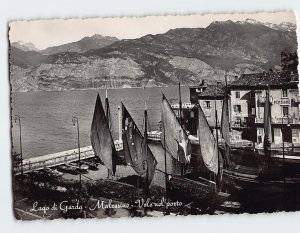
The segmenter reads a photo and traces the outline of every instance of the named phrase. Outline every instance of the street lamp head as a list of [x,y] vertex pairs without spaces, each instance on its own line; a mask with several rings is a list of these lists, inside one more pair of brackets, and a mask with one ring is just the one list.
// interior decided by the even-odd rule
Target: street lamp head
[[20,118],[17,114],[16,116],[15,114],[14,119],[15,124],[17,121],[18,120],[20,120]]
[[78,120],[77,117],[72,117],[73,128],[74,127],[76,127],[76,121],[78,124]]

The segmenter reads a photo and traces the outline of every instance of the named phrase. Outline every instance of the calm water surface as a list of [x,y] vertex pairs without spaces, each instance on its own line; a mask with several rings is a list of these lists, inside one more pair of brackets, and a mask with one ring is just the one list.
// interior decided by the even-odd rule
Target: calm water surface
[[[75,91],[45,92],[15,93],[12,96],[12,115],[18,114],[22,117],[21,121],[22,129],[22,143],[23,157],[28,158],[67,150],[77,148],[77,132],[76,128],[72,127],[72,116],[79,117],[80,133],[80,140],[81,146],[86,146],[90,145],[90,130],[97,93],[99,91],[104,105],[105,90],[77,90]],[[178,87],[170,87],[164,88],[154,87],[145,89],[145,91],[141,88],[117,89],[112,89],[108,90],[108,94],[110,102],[111,112],[113,123],[113,135],[114,139],[118,139],[118,107],[122,101],[129,111],[140,129],[143,131],[143,119],[144,101],[147,100],[147,105],[149,120],[149,130],[157,130],[160,119],[160,112],[162,93],[164,93],[171,103],[178,103]],[[19,131],[18,124],[13,122],[12,134],[13,150],[19,153]],[[182,87],[182,98],[183,102],[189,101],[189,91],[188,87]],[[160,157],[159,152],[161,148],[153,147],[153,152],[156,157]]]
[[[67,150],[77,148],[77,129],[72,126],[72,116],[79,117],[81,147],[90,145],[90,130],[97,93],[99,91],[104,105],[105,90],[77,90],[75,91],[46,92],[14,93],[12,96],[12,115],[18,114],[22,117],[21,121],[22,129],[22,149],[24,158],[28,158]],[[163,88],[155,87],[144,90],[140,88],[120,89],[112,89],[108,90],[113,126],[113,135],[114,139],[118,139],[118,107],[122,101],[129,111],[140,129],[143,131],[143,119],[144,101],[147,100],[147,105],[149,120],[149,130],[157,130],[161,115],[160,111],[161,105],[162,93],[164,93],[171,103],[178,103],[178,87],[171,87]],[[157,168],[164,170],[164,158],[162,148],[158,145],[149,145],[158,162]],[[19,125],[13,122],[12,134],[13,150],[19,153]],[[107,176],[107,171],[104,167],[95,172],[90,171],[88,175],[91,179]],[[135,174],[131,167],[118,166],[117,173],[120,176]],[[188,87],[182,87],[182,98],[183,102],[189,101],[189,91]],[[163,184],[163,176],[157,172],[154,178],[154,183]],[[170,158],[168,158],[168,171],[173,166]]]

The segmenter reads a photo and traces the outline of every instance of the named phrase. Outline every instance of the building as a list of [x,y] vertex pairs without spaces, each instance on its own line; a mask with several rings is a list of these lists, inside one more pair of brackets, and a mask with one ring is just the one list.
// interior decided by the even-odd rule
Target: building
[[[273,145],[277,145],[281,146],[283,141],[293,143],[293,145],[300,144],[300,133],[299,90],[298,86],[299,82],[297,67],[298,63],[298,57],[296,53],[283,53],[281,55],[281,70],[250,74],[245,74],[238,78],[229,85],[227,90],[230,94],[229,103],[229,107],[231,134],[231,140],[234,144],[235,141],[248,140],[258,144],[262,143],[264,138],[264,107],[266,90],[270,89],[272,136]],[[184,127],[193,135],[197,135],[198,113],[197,106],[200,105],[212,129],[220,127],[223,101],[226,89],[223,83],[211,83],[207,84],[203,81],[200,85],[190,87],[190,103],[186,103],[182,105],[182,111],[184,118]],[[171,106],[178,116],[179,104]],[[216,122],[215,109],[217,113],[217,124]]]
[[233,131],[232,136],[236,138],[241,138],[250,140],[259,144],[263,142],[264,135],[263,124],[265,96],[266,96],[266,91],[269,87],[270,92],[272,131],[272,142],[275,144],[281,144],[284,138],[284,142],[300,143],[300,138],[299,103],[298,74],[291,72],[267,72],[252,74],[244,74],[237,80],[230,85],[231,103],[231,124]]
[[[212,84],[208,85],[204,82],[202,82],[202,84],[198,86],[190,87],[190,99],[191,103],[200,105],[204,113],[209,124],[212,128],[219,127],[220,127],[222,112],[222,108],[225,91],[225,85],[221,83]],[[217,113],[217,124],[216,121],[216,111]]]

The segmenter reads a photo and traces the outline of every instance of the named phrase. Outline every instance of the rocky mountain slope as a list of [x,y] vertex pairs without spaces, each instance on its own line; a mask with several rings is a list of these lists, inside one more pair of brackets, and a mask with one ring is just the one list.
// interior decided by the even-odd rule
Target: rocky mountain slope
[[19,68],[24,68],[33,67],[41,64],[47,57],[40,53],[35,51],[24,51],[15,47],[11,46],[9,50],[10,60],[10,64],[13,65],[21,67]]
[[66,52],[73,52],[82,53],[92,49],[98,49],[109,45],[119,40],[118,39],[114,37],[102,36],[97,34],[90,37],[85,37],[82,39],[78,41],[58,46],[49,47],[44,50],[42,50],[39,52],[45,55],[49,55],[57,53]]
[[47,52],[51,55],[44,55],[40,62],[27,62],[28,57],[24,57],[28,66],[22,66],[11,57],[11,81],[13,91],[61,90],[68,89],[103,87],[107,85],[111,87],[134,86],[141,86],[146,85],[153,86],[172,85],[180,81],[184,84],[192,85],[197,84],[202,80],[211,81],[219,80],[224,81],[224,74],[227,73],[229,80],[234,80],[235,76],[245,73],[261,72],[261,71],[280,66],[280,55],[282,51],[291,52],[297,51],[297,42],[295,30],[285,30],[280,27],[268,26],[260,23],[250,22],[238,22],[227,21],[223,22],[214,22],[205,28],[180,28],[169,31],[163,34],[149,35],[136,39],[116,41],[106,46],[95,49],[83,50],[78,47],[70,46],[66,52]]

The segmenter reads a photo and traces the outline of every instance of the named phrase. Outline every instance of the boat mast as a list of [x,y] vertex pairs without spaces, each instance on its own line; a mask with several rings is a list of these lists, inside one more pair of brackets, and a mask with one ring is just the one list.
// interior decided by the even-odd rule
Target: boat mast
[[183,127],[184,128],[185,128],[184,125],[182,108],[181,92],[181,86],[179,81],[179,116],[180,122]]
[[[165,130],[165,126],[163,121],[162,120],[163,134],[163,142],[164,148],[163,146],[164,150],[165,170],[165,201],[167,202],[168,193],[166,192],[168,192],[167,189],[168,191],[167,187],[168,183],[166,182],[168,182],[167,167],[167,158],[166,143]],[[164,101],[164,94],[162,98]],[[167,209],[167,206],[166,207]]]
[[[228,116],[229,120],[228,129],[229,127],[229,132],[231,132],[231,114],[229,112],[229,102],[228,87],[227,74],[225,71],[225,95],[226,95],[224,100],[228,101],[227,102],[226,115]],[[230,142],[231,137],[229,137],[229,143],[228,145],[225,141],[225,147],[226,159],[228,164],[227,165],[231,164],[230,163],[230,154],[231,150],[230,145],[231,142]]]
[[148,139],[148,135],[147,131],[148,127],[147,120],[148,122],[147,115],[147,107],[145,95],[145,86],[144,89],[144,96],[145,100],[144,117],[145,124],[144,131],[144,141],[145,143],[144,148],[146,155],[146,161],[143,162],[146,162],[146,174],[145,191],[147,198],[149,195],[149,185],[148,168],[148,145],[147,143]]
[[264,150],[268,168],[270,168],[271,156],[271,145],[272,141],[271,122],[271,115],[270,96],[270,87],[271,86],[267,85],[266,93],[266,97],[264,109],[264,135]]
[[[228,101],[229,103],[228,92],[228,84],[227,79],[227,75],[225,72],[225,92],[227,104],[227,108],[226,110],[227,112],[226,113],[229,117],[229,109],[228,108],[229,106]],[[230,120],[229,118],[229,131],[231,131],[231,127]]]
[[[184,117],[182,109],[181,91],[181,86],[179,81],[179,121],[183,129],[184,130],[185,130],[184,119]],[[181,171],[181,176],[185,175],[184,174],[184,172],[185,168],[183,164],[181,162],[181,167],[180,165]]]
[[[214,102],[215,108],[215,124],[216,138],[216,142],[217,146],[216,146],[218,158],[218,172],[217,179],[219,178],[220,172],[220,164],[219,149],[218,134],[218,118],[216,104],[216,92],[215,94],[214,93],[215,101],[214,99],[215,104]],[[215,183],[218,184],[218,182]],[[215,93],[216,91],[215,89]]]
[[[110,130],[109,114],[109,107],[108,98],[107,83],[107,79],[106,77],[105,90],[105,114],[106,116],[109,129],[110,131],[111,129]],[[108,174],[107,178],[110,179],[110,173],[111,173],[109,169],[108,170]]]

